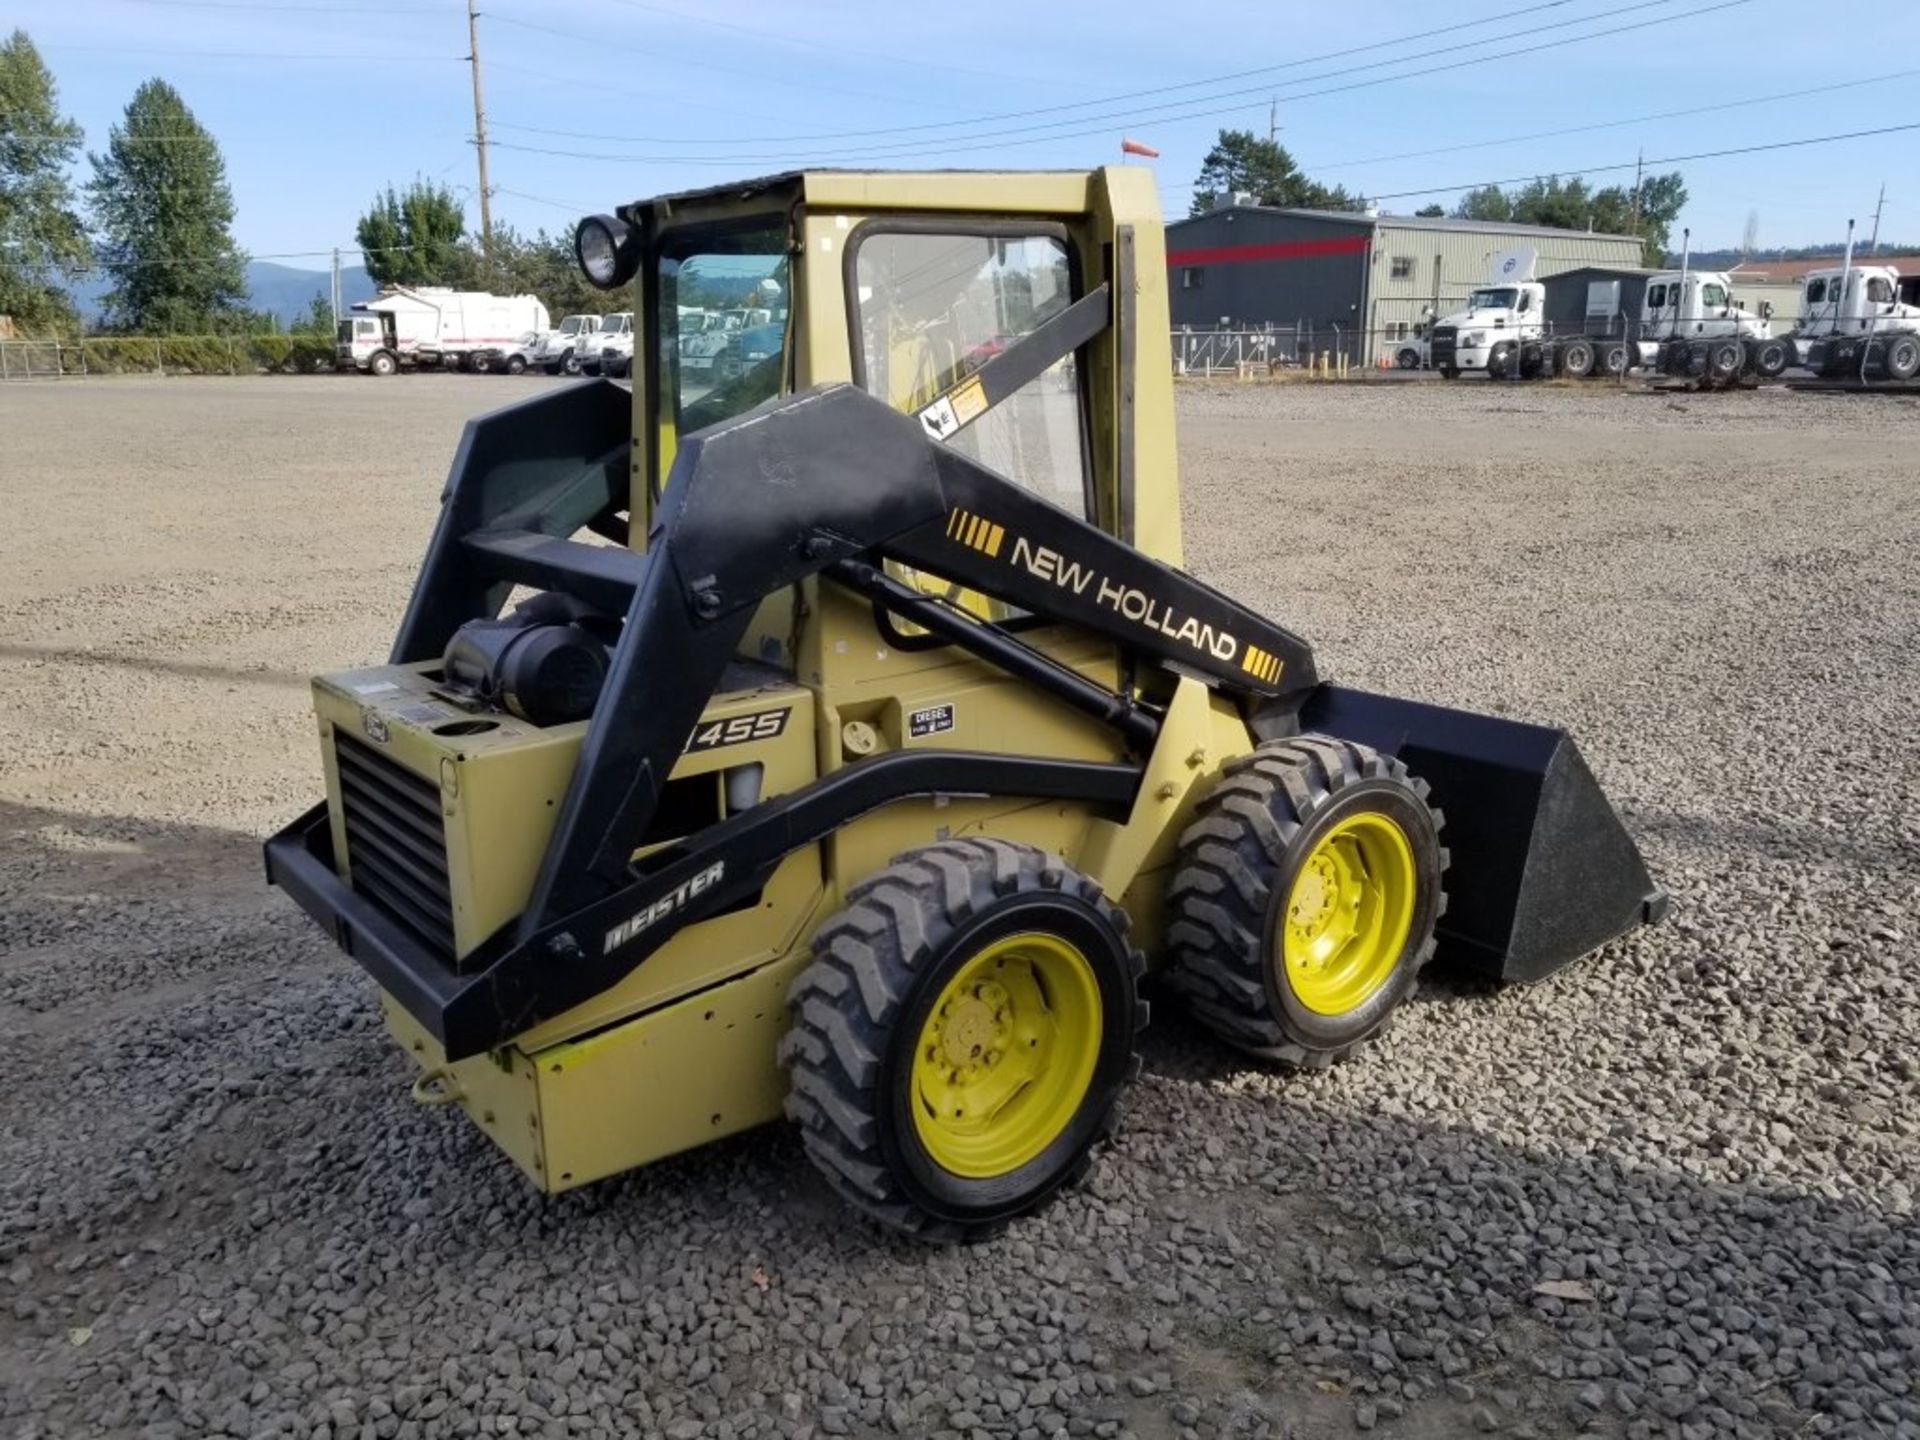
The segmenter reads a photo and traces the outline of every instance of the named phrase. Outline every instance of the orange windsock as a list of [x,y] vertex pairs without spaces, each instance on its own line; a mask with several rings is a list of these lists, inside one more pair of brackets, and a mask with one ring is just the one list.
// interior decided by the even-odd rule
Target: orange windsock
[[1123,137],[1121,144],[1122,155],[1136,155],[1149,158],[1160,158],[1160,152],[1155,148],[1142,142],[1129,138]]

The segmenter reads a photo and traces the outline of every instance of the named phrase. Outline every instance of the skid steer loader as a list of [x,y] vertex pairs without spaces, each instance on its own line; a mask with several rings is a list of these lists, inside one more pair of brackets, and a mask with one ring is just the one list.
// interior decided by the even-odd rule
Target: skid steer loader
[[[1564,732],[1324,684],[1305,640],[1182,572],[1162,229],[1149,173],[796,173],[627,205],[578,227],[581,268],[601,288],[634,290],[633,386],[580,381],[470,423],[389,663],[313,682],[328,798],[266,843],[267,872],[377,980],[388,1029],[419,1064],[418,1099],[459,1105],[542,1189],[556,1193],[786,1116],[832,1187],[883,1224],[929,1239],[971,1238],[1041,1204],[1084,1170],[1136,1068],[1146,965],[1225,1043],[1292,1066],[1326,1066],[1378,1034],[1434,952],[1509,981],[1538,979],[1657,914],[1664,904],[1629,837]],[[680,345],[685,317],[752,308],[735,367]]]

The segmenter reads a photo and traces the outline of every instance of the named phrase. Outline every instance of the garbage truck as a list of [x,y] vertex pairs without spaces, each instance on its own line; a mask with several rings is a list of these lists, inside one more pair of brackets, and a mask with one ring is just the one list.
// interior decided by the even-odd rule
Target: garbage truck
[[379,376],[392,375],[404,365],[468,368],[476,357],[516,347],[527,332],[547,331],[551,322],[546,308],[534,295],[503,296],[477,291],[459,291],[444,287],[392,287],[371,300],[354,305],[339,321],[336,340],[336,366]]

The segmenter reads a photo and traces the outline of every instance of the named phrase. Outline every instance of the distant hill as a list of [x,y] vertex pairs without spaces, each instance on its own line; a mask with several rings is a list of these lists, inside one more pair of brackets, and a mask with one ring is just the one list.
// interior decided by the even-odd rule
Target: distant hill
[[[1744,261],[1757,262],[1843,257],[1846,248],[1845,241],[1797,247],[1758,248],[1745,254],[1737,247],[1693,251],[1690,263],[1696,268],[1711,270],[1728,270]],[[1878,253],[1885,255],[1920,253],[1920,247],[1884,242],[1878,248]],[[1665,263],[1671,267],[1678,267],[1681,257],[1679,251],[1669,251]],[[1864,239],[1856,240],[1856,257],[1865,257],[1867,249]]]
[[[251,261],[245,266],[250,308],[271,313],[285,326],[306,315],[314,296],[327,297],[330,279],[329,271],[300,269],[268,261]],[[83,317],[90,323],[98,318],[103,294],[111,287],[104,278],[94,277],[73,286],[70,292]],[[342,304],[349,305],[373,298],[378,290],[362,266],[342,266]]]

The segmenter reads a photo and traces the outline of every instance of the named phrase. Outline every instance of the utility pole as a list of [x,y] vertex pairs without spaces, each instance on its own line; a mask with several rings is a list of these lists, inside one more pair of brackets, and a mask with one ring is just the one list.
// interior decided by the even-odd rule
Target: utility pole
[[330,300],[334,323],[337,329],[342,307],[342,291],[339,247],[334,247],[332,252],[331,269]]
[[487,142],[477,30],[476,0],[467,0],[470,43],[470,56],[474,109],[474,142],[478,158],[479,202],[483,256],[490,271],[493,257],[487,155]]
[[1872,234],[1869,246],[1869,254],[1877,254],[1878,234],[1885,196],[1885,186],[1883,181],[1880,187],[1879,196],[1876,206]]
[[1278,130],[1277,121],[1277,96],[1270,98],[1270,107],[1268,140],[1270,145],[1276,143]]
[[1643,149],[1637,153],[1636,170],[1632,201],[1632,233],[1638,237],[1640,223],[1642,180],[1643,175],[1644,153]]

